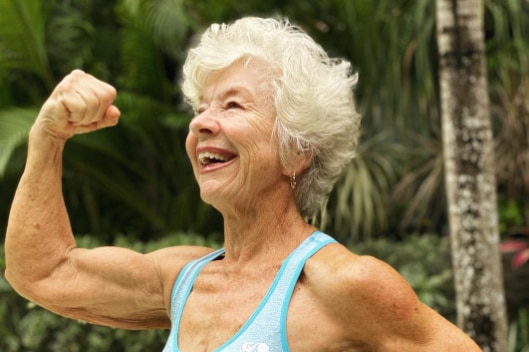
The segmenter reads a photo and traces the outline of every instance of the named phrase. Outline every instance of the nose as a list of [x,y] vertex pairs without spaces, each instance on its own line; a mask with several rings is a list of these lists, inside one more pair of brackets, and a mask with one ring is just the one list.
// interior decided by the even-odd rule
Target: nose
[[213,136],[219,133],[220,127],[214,108],[208,108],[195,116],[191,121],[189,126],[190,132],[194,134],[198,137],[202,137]]

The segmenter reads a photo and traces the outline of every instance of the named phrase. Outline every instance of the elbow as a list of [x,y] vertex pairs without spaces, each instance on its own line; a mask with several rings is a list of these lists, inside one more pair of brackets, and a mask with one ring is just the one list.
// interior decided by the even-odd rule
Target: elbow
[[4,277],[11,287],[20,295],[25,298],[38,304],[52,300],[60,300],[60,289],[61,285],[57,285],[57,273],[61,271],[62,265],[67,261],[63,259],[28,260],[20,256],[16,256],[6,250],[6,265],[4,273]]
[[20,284],[17,279],[16,281],[16,276],[10,268],[10,266],[6,264],[6,268],[4,272],[4,277],[5,279],[15,291],[19,292],[18,286],[19,288]]
[[34,280],[34,278],[28,275],[24,275],[19,273],[14,270],[10,269],[7,265],[4,275],[6,280],[15,292],[28,300],[41,305],[49,299],[45,293],[46,291],[42,286],[42,282],[38,280]]
[[6,270],[5,268],[4,276],[6,280],[13,289],[20,295],[31,300],[33,298],[29,297],[32,296],[31,291],[32,291],[31,287],[31,283],[26,278],[25,280],[23,275],[18,275],[12,270],[11,270],[9,265],[6,265]]

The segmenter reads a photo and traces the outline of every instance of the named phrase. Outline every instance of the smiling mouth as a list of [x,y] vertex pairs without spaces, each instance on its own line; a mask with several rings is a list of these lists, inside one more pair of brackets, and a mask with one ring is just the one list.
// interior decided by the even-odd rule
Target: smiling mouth
[[235,158],[235,155],[228,154],[224,154],[208,152],[203,152],[198,155],[198,158],[200,162],[203,166],[211,165],[212,164],[223,163],[227,162]]

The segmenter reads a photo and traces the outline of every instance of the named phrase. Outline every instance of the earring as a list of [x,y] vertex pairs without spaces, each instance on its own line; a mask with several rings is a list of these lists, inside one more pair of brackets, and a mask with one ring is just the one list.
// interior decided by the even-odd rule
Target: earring
[[290,177],[290,184],[292,189],[295,189],[296,185],[297,185],[296,180],[296,176],[295,171],[293,171]]

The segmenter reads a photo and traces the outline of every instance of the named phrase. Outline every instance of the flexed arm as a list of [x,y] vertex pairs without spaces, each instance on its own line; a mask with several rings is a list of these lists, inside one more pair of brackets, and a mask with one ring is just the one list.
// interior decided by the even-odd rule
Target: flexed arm
[[[66,140],[76,134],[89,132],[115,125],[118,121],[120,113],[113,103],[117,93],[113,87],[81,71],[74,71],[59,84],[43,106],[30,132],[27,161],[25,169],[16,192],[9,218],[6,239],[6,278],[20,294],[42,306],[59,314],[101,324],[131,328],[168,327],[167,300],[170,284],[178,272],[179,262],[189,260],[189,256],[174,256],[176,248],[162,250],[146,255],[121,248],[105,247],[89,250],[76,247],[62,192],[62,155]],[[169,261],[172,268],[167,275],[161,273]],[[168,258],[181,257],[176,263]],[[185,250],[184,254],[194,253]]]
[[120,113],[112,104],[117,94],[114,88],[81,71],[74,71],[59,84],[43,106],[30,132],[26,167],[15,196],[9,218],[6,239],[6,276],[14,287],[24,291],[26,286],[52,274],[54,269],[59,267],[67,252],[75,245],[62,194],[62,153],[67,139],[76,134],[95,130],[117,124]]

